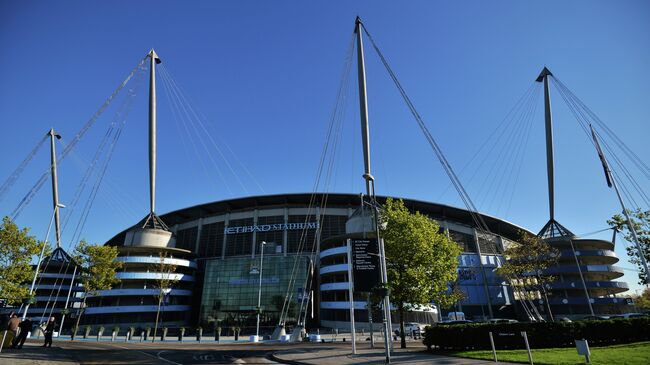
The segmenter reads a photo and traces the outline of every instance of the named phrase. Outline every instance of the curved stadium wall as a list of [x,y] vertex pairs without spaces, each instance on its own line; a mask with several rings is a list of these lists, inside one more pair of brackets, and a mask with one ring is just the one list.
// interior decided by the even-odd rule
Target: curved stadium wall
[[[337,327],[349,321],[349,306],[347,296],[347,263],[340,247],[322,245],[323,241],[346,233],[346,223],[359,206],[359,196],[355,194],[327,194],[327,208],[309,210],[310,194],[284,194],[240,198],[214,202],[181,209],[161,216],[175,235],[174,256],[187,261],[187,265],[179,265],[181,272],[188,278],[179,282],[173,299],[165,308],[165,326],[168,320],[179,326],[201,325],[206,328],[217,323],[225,327],[236,325],[244,328],[255,325],[252,313],[256,306],[259,281],[260,243],[265,241],[262,286],[262,332],[270,332],[276,325],[283,297],[290,294],[294,308],[309,296],[308,286],[314,291],[314,317],[307,326]],[[494,274],[494,269],[503,264],[503,247],[516,241],[521,227],[494,217],[482,215],[493,235],[477,234],[468,210],[404,198],[405,205],[412,211],[419,211],[438,221],[452,239],[462,246],[463,252],[459,258],[459,285],[466,298],[453,309],[476,319],[492,317],[515,317],[519,314],[509,287]],[[124,230],[105,244],[121,247],[120,259],[125,262],[121,286],[101,296],[100,301],[90,301],[85,315],[87,323],[152,325],[154,320],[151,314],[151,277],[143,274],[152,271],[151,258],[158,259],[157,248],[140,247],[136,250],[124,245],[129,230]],[[553,298],[567,312],[581,312],[571,308],[574,292],[568,289]],[[367,319],[364,298],[355,298],[355,318],[362,322]],[[587,246],[585,255],[612,257],[611,249]],[[286,292],[291,274],[295,270],[300,278],[291,292]],[[607,281],[616,276],[600,277],[601,286],[620,286],[625,283]],[[298,255],[303,227],[308,247]],[[320,201],[324,194],[317,194],[315,201]],[[610,259],[602,265],[612,268]],[[556,286],[569,285],[560,280]],[[320,228],[320,235],[316,236],[317,224]],[[386,199],[378,196],[380,202]],[[602,295],[601,291],[592,294]]]

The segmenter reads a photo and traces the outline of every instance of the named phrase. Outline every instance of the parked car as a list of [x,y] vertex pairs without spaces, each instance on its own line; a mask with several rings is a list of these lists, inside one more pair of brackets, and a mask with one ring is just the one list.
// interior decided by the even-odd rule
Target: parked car
[[632,318],[645,317],[650,316],[649,314],[645,313],[624,313],[626,314],[613,315],[609,318]]
[[488,319],[487,323],[494,323],[492,324],[501,323],[519,323],[519,321],[514,319],[495,318],[493,318],[489,320]]
[[601,316],[596,315],[592,316],[587,316],[581,319],[584,320],[607,320],[611,318],[612,317],[606,316]]
[[[404,324],[404,329],[406,334],[412,334],[414,330],[417,333],[415,334],[419,334],[423,333],[424,329],[427,325],[414,322],[408,322]],[[394,331],[396,335],[400,335],[398,334],[400,333],[399,328]]]
[[469,320],[455,320],[453,321],[444,321],[439,323],[439,325],[460,325],[465,324],[474,323],[473,321]]

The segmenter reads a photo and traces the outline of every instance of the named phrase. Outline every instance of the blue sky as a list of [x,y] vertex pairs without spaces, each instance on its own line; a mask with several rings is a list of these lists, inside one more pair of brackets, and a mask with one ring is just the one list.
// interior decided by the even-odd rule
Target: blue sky
[[[49,128],[57,128],[66,144],[153,46],[159,54],[165,67],[206,123],[201,143],[191,137],[196,126],[175,119],[163,81],[159,81],[159,144],[157,212],[163,213],[196,204],[239,196],[311,191],[329,119],[334,106],[356,15],[361,16],[480,210],[538,232],[548,218],[541,93],[532,102],[538,108],[530,123],[500,129],[499,125],[545,65],[647,162],[650,101],[650,5],[643,1],[497,1],[412,1],[404,2],[348,1],[314,2],[273,1],[183,2],[179,1],[95,2],[0,1],[0,118],[4,132],[0,178],[3,182]],[[376,56],[366,40],[366,51],[373,168],[379,193],[463,206]],[[557,220],[578,234],[604,229],[606,219],[620,210],[613,192],[606,187],[596,154],[556,91],[552,90],[555,130]],[[99,244],[146,215],[148,208],[146,137],[147,94],[142,83],[81,237]],[[340,147],[329,191],[358,193],[364,190],[354,63],[347,94]],[[117,107],[111,105],[60,168],[61,202],[69,202]],[[33,160],[14,187],[0,202],[0,215],[10,214],[49,162],[46,147]],[[48,181],[17,220],[19,225],[32,227],[34,234],[44,236],[51,210]],[[639,173],[636,180],[647,193],[650,182]],[[631,268],[619,243],[621,266]],[[628,271],[627,282],[636,283],[634,272]],[[611,238],[608,231],[594,237]],[[212,145],[213,140],[225,158]]]

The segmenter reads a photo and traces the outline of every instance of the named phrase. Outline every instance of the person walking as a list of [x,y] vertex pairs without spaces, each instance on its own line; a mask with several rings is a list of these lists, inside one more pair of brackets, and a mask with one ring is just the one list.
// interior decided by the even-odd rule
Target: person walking
[[12,313],[8,322],[8,330],[12,332],[14,335],[14,339],[18,329],[19,328],[20,320],[16,314]]
[[52,339],[55,328],[56,328],[55,317],[50,317],[44,331],[45,342],[43,346],[41,347],[51,347],[52,345]]
[[11,347],[13,349],[22,349],[24,343],[29,333],[32,329],[33,324],[30,318],[26,318],[25,320],[20,323],[18,327],[20,330],[17,337],[15,337]]

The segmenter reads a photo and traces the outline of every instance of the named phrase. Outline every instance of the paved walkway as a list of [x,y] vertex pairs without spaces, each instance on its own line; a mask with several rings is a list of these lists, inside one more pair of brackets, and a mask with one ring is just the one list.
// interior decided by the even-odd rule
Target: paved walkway
[[0,365],[74,365],[78,365],[79,363],[71,358],[69,353],[57,346],[53,346],[52,348],[41,348],[42,342],[40,341],[37,343],[27,341],[24,345],[22,349],[13,349],[3,348],[0,354]]
[[[316,346],[313,348],[302,348],[275,352],[272,356],[273,360],[287,364],[303,364],[334,365],[363,364],[385,364],[385,354],[383,348],[379,348],[371,349],[366,347],[362,348],[357,347],[357,354],[352,356],[350,348]],[[496,363],[492,361],[479,360],[435,355],[427,352],[424,346],[415,346],[405,349],[395,349],[391,358],[391,362],[395,364],[423,365],[440,364],[446,365],[469,364],[475,365],[502,364],[506,363]]]

